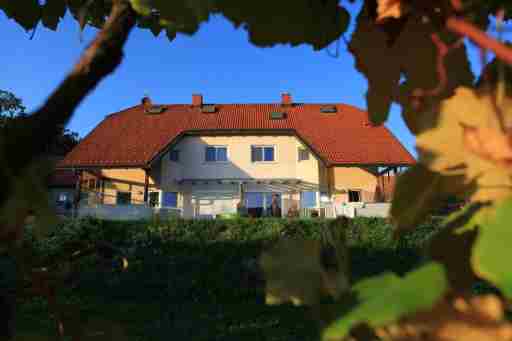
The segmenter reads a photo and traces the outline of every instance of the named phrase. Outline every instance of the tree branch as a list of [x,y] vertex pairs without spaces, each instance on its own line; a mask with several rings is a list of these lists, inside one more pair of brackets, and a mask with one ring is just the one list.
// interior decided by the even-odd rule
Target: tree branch
[[123,48],[132,29],[136,22],[136,15],[127,0],[114,0],[109,18],[102,29],[84,52],[79,61],[65,79],[47,100],[45,104],[30,116],[26,122],[20,123],[23,125],[9,131],[4,142],[7,165],[15,174],[25,167],[33,160],[45,152],[45,147],[55,139],[59,131],[71,118],[75,110],[82,101],[99,83],[103,79],[119,66],[123,58]]
[[505,62],[510,65],[512,65],[512,49],[503,44],[497,40],[491,37],[486,33],[470,23],[466,22],[465,20],[454,17],[449,17],[446,23],[447,29],[460,35],[468,38],[482,48],[494,52],[497,58]]

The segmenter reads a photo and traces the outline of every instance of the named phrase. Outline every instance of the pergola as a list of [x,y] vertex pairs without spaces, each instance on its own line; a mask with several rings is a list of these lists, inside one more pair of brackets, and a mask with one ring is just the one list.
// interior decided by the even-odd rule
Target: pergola
[[195,179],[186,179],[176,180],[176,183],[182,185],[186,184],[194,186],[195,185],[219,184],[220,185],[225,184],[238,185],[241,192],[245,192],[245,186],[251,184],[265,185],[270,189],[274,189],[277,191],[287,192],[308,191],[313,191],[318,190],[318,184],[314,184],[300,179],[292,178],[274,178],[270,179],[258,178],[221,178],[223,179],[211,178],[207,179],[203,178],[199,178]]

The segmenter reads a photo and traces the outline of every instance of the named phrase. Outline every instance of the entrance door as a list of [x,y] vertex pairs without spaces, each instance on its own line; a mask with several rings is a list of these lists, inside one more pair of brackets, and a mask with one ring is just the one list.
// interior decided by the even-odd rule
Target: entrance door
[[[245,192],[246,201],[246,205],[248,212],[249,216],[254,217],[270,216],[274,215],[277,216],[281,216],[281,193],[259,192]],[[272,211],[272,205],[273,199],[276,207]]]

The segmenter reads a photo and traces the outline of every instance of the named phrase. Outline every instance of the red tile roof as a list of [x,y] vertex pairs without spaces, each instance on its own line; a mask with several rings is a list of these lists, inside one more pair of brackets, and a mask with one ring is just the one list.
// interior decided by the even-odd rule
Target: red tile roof
[[[66,156],[59,167],[117,167],[145,167],[161,151],[184,134],[193,131],[238,130],[287,130],[293,132],[316,152],[328,166],[361,164],[406,165],[415,163],[415,159],[392,134],[385,126],[374,127],[368,125],[368,113],[351,106],[342,104],[328,104],[337,106],[337,114],[320,114],[320,108],[326,104],[296,104],[284,108],[279,104],[216,104],[216,113],[203,113],[200,108],[189,105],[179,105],[167,105],[167,110],[161,114],[145,114],[142,104],[108,116]],[[288,113],[284,120],[271,120],[270,115],[277,110]]]

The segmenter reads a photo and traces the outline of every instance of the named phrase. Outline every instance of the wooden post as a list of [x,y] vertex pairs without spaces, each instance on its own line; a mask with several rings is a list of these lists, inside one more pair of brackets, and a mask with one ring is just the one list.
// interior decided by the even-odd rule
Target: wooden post
[[77,178],[75,185],[75,189],[74,208],[76,216],[78,216],[79,200],[80,202],[81,192],[82,172],[82,170],[78,170],[77,172],[76,170]]
[[149,179],[149,173],[147,169],[144,169],[145,175],[144,192],[144,203],[147,204],[148,202],[148,197]]
[[100,203],[102,204],[105,204],[105,182],[104,180],[100,178],[100,181],[99,179],[101,186],[100,190],[101,194],[100,193],[101,197]]

